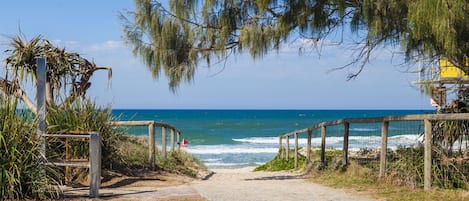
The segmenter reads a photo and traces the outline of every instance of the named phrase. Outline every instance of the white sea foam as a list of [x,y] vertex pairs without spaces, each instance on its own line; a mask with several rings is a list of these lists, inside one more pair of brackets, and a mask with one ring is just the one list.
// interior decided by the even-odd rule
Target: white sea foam
[[241,147],[221,146],[194,146],[186,149],[189,153],[194,154],[248,154],[267,153],[277,153],[278,151],[278,147],[253,148],[249,147]]
[[203,162],[217,162],[223,160],[220,158],[210,158],[206,159],[203,159]]
[[265,163],[254,162],[256,163],[229,163],[217,162],[215,163],[204,163],[206,166],[211,167],[223,167],[236,166],[240,166],[257,165],[261,165]]
[[219,167],[222,166],[220,167],[233,166],[240,166],[244,164],[248,164],[246,163],[231,163],[215,162],[205,162],[204,164],[209,167],[213,167],[215,166]]
[[[356,147],[365,148],[375,148],[381,146],[381,136],[349,136],[349,147],[352,148]],[[400,135],[388,137],[388,143],[390,147],[405,146],[410,146],[415,145],[423,141],[423,137],[420,135],[414,135],[409,134],[405,135]],[[277,147],[279,142],[278,137],[248,137],[250,138],[232,139],[234,141],[251,144],[255,144],[267,146],[272,147]],[[338,137],[326,137],[326,146],[329,147],[339,148],[342,147],[344,139],[341,135]],[[308,143],[306,138],[299,138],[298,142],[300,146],[304,146]],[[321,138],[312,138],[312,142],[313,146],[321,144]],[[256,149],[252,149],[249,153],[254,153]],[[290,144],[295,141],[290,137]],[[282,143],[286,143],[285,138]],[[271,150],[272,152],[275,150]]]
[[408,141],[423,141],[423,135],[413,135],[407,134],[409,135],[398,135],[389,137],[390,140]]
[[237,138],[232,139],[233,141],[247,143],[267,144],[278,144],[279,141],[278,137],[250,137],[246,138],[236,139]]
[[351,128],[350,131],[366,132],[378,131],[380,129],[372,128]]

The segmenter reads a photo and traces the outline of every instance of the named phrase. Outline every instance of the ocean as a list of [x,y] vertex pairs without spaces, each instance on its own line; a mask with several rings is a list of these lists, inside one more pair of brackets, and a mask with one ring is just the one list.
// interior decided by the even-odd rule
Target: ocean
[[[117,109],[113,111],[113,116],[118,120],[151,120],[168,123],[180,129],[183,138],[189,140],[189,145],[185,150],[197,157],[209,168],[239,168],[249,166],[257,166],[271,160],[278,151],[278,135],[312,126],[325,121],[331,121],[346,118],[358,118],[379,117],[393,115],[422,114],[435,112],[430,110],[131,110]],[[380,129],[379,124],[374,124],[352,125],[350,129],[351,134],[349,147],[353,150],[359,150],[362,143],[366,141],[368,146],[378,147],[380,143]],[[421,132],[419,125],[408,125],[405,131],[395,131],[395,137],[392,130],[401,128],[390,124],[390,147],[394,148],[400,145],[409,146],[416,143]],[[342,141],[340,134],[328,135],[327,141],[329,146],[340,149]],[[129,128],[129,135],[147,136],[147,127]],[[320,141],[319,137],[313,133],[313,146],[319,145]],[[304,134],[299,140],[300,146],[307,144]],[[158,129],[157,137],[162,132]]]

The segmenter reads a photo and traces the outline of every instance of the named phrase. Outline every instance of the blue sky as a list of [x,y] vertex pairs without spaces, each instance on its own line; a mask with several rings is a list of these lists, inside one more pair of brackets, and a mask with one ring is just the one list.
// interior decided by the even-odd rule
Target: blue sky
[[376,52],[371,61],[357,79],[346,82],[346,77],[354,68],[330,72],[331,69],[346,64],[352,60],[353,51],[348,51],[346,46],[328,45],[322,46],[321,51],[312,49],[311,53],[299,55],[297,50],[301,42],[287,44],[277,53],[270,54],[261,59],[253,60],[245,53],[230,58],[226,63],[212,66],[202,65],[198,67],[194,82],[181,85],[175,94],[171,92],[164,77],[154,80],[143,64],[131,54],[131,49],[123,44],[121,25],[117,15],[126,9],[133,10],[133,0],[113,1],[109,0],[95,1],[90,0],[72,1],[51,0],[45,1],[18,0],[14,1],[3,1],[0,10],[0,59],[5,57],[3,51],[7,48],[8,36],[18,35],[20,29],[29,39],[39,34],[68,50],[78,52],[83,56],[94,61],[101,66],[111,66],[113,70],[112,87],[108,87],[106,72],[96,73],[89,93],[100,105],[110,105],[114,108],[163,109],[374,109],[431,109],[429,98],[419,92],[418,87],[410,83],[418,78],[416,74],[404,73],[410,66],[401,66],[402,56],[392,55],[390,50],[384,49]]

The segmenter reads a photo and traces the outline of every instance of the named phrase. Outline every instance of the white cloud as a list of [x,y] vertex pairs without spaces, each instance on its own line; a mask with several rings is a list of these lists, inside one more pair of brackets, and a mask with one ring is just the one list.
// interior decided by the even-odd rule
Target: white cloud
[[77,41],[65,41],[58,39],[56,39],[51,41],[52,44],[59,47],[63,47],[67,49],[75,49],[79,47],[80,45],[81,44]]
[[101,43],[94,44],[87,48],[90,51],[106,51],[118,49],[124,47],[124,43],[122,41],[118,41],[108,40],[108,41]]

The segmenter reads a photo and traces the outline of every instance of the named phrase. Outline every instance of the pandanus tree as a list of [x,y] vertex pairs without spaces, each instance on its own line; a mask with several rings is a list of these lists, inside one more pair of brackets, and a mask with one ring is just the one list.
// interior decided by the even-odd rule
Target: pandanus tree
[[36,106],[26,89],[28,82],[34,82],[36,79],[36,73],[37,69],[36,58],[41,57],[45,58],[47,67],[46,78],[46,103],[51,106],[62,108],[71,103],[78,98],[85,96],[87,91],[91,85],[90,79],[96,71],[103,70],[108,70],[108,80],[112,75],[112,69],[109,67],[102,67],[98,66],[93,62],[81,57],[78,53],[72,52],[68,52],[63,48],[56,47],[49,41],[39,36],[27,41],[22,36],[12,37],[10,43],[10,49],[6,50],[7,57],[4,61],[4,65],[5,72],[3,77],[0,77],[0,89],[6,94],[17,98],[23,101],[26,106],[33,112],[36,112]]

